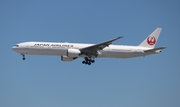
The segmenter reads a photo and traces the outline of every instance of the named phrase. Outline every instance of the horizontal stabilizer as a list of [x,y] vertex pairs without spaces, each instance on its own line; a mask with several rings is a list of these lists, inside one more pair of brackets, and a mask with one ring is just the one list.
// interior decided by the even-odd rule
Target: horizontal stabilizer
[[143,51],[145,52],[153,52],[167,48],[165,47],[160,47],[158,48],[156,48]]

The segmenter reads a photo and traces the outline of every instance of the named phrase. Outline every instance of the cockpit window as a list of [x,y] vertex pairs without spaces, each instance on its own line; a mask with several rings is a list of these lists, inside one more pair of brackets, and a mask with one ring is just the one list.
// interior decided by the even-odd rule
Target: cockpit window
[[19,45],[14,45],[17,47],[19,47]]

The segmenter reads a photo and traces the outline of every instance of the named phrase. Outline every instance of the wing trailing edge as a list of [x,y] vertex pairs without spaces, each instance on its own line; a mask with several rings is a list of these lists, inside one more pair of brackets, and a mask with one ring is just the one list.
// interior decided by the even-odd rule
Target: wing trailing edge
[[123,38],[123,36],[120,36],[118,37],[107,41],[97,44],[87,47],[80,49],[81,53],[85,54],[89,54],[97,56],[98,55],[98,51],[103,49],[111,44],[113,44],[111,43],[121,38]]

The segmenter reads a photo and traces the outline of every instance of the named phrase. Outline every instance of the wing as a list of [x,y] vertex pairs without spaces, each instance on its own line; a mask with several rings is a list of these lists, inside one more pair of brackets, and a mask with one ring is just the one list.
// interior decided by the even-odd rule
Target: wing
[[167,48],[165,47],[160,47],[158,48],[156,48],[143,51],[145,52],[153,52]]
[[93,56],[92,55],[97,57],[98,55],[98,51],[102,50],[103,49],[111,44],[113,43],[111,42],[115,42],[114,41],[119,39],[123,37],[124,36],[119,36],[121,37],[118,37],[114,39],[104,42],[97,44],[87,47],[80,49],[81,53],[89,56]]

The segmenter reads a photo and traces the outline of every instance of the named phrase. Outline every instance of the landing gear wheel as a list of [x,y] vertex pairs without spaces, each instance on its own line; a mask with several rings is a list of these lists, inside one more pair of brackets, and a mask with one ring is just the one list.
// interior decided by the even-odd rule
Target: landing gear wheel
[[85,61],[86,66],[87,64],[89,63]]
[[86,60],[82,61],[82,64],[90,65],[95,62],[94,57],[93,59],[90,57],[85,57],[84,59]]
[[25,60],[25,55],[23,54],[21,54],[23,58],[21,59],[24,60]]
[[82,64],[85,64],[87,62],[83,61],[82,60]]

